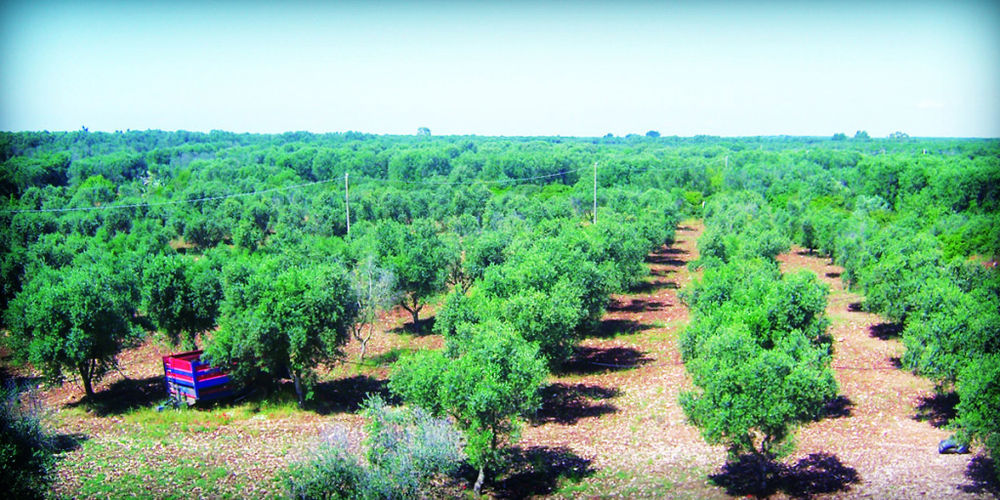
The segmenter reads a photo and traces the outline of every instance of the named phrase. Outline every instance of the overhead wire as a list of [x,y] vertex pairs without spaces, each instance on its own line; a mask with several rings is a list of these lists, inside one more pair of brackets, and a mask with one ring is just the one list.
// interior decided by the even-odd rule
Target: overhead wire
[[[30,213],[59,213],[85,211],[95,211],[138,208],[185,204],[192,204],[223,200],[230,198],[254,196],[274,192],[295,190],[330,183],[339,182],[340,178],[335,178],[292,185],[238,193],[189,199],[183,199],[154,202],[78,207],[69,207],[38,209],[24,209],[4,210],[0,212],[9,214]],[[363,179],[367,183],[399,183],[413,185],[448,185],[452,186],[486,184],[510,184],[559,177],[589,169],[592,167],[581,167],[549,174],[517,178],[490,180],[460,181],[411,181],[375,178]],[[625,168],[633,171],[642,168],[640,173],[650,170],[650,166]]]

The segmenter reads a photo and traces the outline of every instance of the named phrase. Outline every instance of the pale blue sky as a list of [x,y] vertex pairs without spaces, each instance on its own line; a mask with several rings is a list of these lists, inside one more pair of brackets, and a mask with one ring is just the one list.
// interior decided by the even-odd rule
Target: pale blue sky
[[435,134],[618,136],[658,129],[663,135],[826,135],[863,129],[878,137],[899,130],[915,136],[1000,137],[1000,2],[560,2],[480,3],[464,2],[230,2],[44,1],[5,2],[0,9],[0,130],[148,129],[277,132],[296,130],[411,134],[424,125]]

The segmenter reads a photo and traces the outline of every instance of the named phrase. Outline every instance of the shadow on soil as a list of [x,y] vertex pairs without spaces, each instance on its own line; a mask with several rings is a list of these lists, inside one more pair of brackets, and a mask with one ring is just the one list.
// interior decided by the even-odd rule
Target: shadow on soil
[[666,307],[666,303],[662,301],[653,299],[643,299],[634,299],[616,300],[608,308],[608,312],[628,312],[637,313],[662,310]]
[[678,284],[672,281],[655,281],[651,282],[643,281],[629,287],[626,293],[631,294],[650,294],[663,289],[679,289]]
[[392,404],[397,402],[388,390],[387,381],[378,379],[365,375],[356,375],[356,376],[318,383],[315,388],[315,397],[307,406],[318,414],[325,415],[336,413],[353,413],[358,411],[369,394],[379,394],[386,401]]
[[780,491],[794,498],[809,498],[814,495],[849,491],[852,484],[859,482],[860,478],[856,470],[843,464],[835,455],[824,453],[815,453],[801,459],[793,465],[784,464],[776,461],[763,459],[754,455],[741,455],[737,461],[725,464],[719,472],[709,476],[712,482],[726,489],[727,494],[737,496],[749,496],[764,497],[772,495]]
[[388,330],[388,332],[397,334],[402,333],[408,333],[417,336],[423,336],[432,334],[435,323],[436,316],[428,316],[430,317],[421,318],[418,325],[414,326],[412,320],[406,322],[401,326]]
[[600,322],[591,337],[600,338],[613,338],[619,335],[626,334],[634,334],[652,328],[652,325],[642,324],[634,320],[618,319],[605,319]]
[[516,447],[511,449],[507,458],[508,472],[497,481],[484,488],[498,498],[511,499],[520,499],[553,493],[560,483],[568,480],[577,482],[593,474],[597,470],[592,467],[592,461],[578,456],[567,447],[554,447],[534,446],[527,448]]
[[606,403],[594,401],[611,399],[619,395],[620,391],[616,388],[606,388],[597,385],[553,383],[541,390],[542,406],[530,420],[533,425],[539,425],[547,423],[574,424],[581,419],[597,417],[619,411],[616,406]]
[[820,416],[819,419],[832,418],[842,418],[851,417],[854,404],[849,398],[843,395],[839,395],[825,404]]
[[880,324],[870,325],[869,330],[870,336],[883,340],[889,340],[899,337],[903,330],[903,325],[898,323],[878,323]]
[[971,483],[957,487],[964,492],[974,494],[984,494],[989,493],[996,497],[1000,498],[1000,478],[998,478],[994,460],[982,455],[978,455],[971,459],[965,472],[965,476]]
[[916,414],[912,417],[918,421],[924,421],[929,422],[934,428],[941,428],[945,426],[957,416],[956,406],[959,401],[958,394],[953,391],[946,393],[935,393],[934,395],[920,398],[920,402],[916,408]]
[[163,376],[153,376],[136,380],[126,378],[115,382],[105,389],[97,392],[92,396],[82,398],[76,402],[70,403],[65,406],[72,408],[81,406],[88,409],[96,415],[103,417],[113,415],[120,415],[139,408],[147,408],[166,399],[167,397]]
[[653,359],[646,356],[644,352],[633,348],[621,347],[602,348],[592,347],[576,347],[574,355],[559,370],[559,374],[573,374],[582,375],[631,369],[651,362]]
[[674,256],[679,254],[672,254],[667,251],[662,251],[656,254],[651,254],[646,257],[645,262],[649,264],[657,264],[680,267],[686,266],[687,262],[683,260],[679,259]]

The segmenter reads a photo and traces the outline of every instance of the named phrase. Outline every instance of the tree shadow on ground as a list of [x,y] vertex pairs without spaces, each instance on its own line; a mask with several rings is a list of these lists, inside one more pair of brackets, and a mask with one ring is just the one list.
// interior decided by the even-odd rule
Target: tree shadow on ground
[[419,324],[415,326],[412,320],[407,321],[402,325],[388,330],[388,332],[397,334],[402,333],[408,333],[417,336],[424,336],[433,334],[433,330],[436,320],[436,316],[430,316],[419,319]]
[[971,483],[957,487],[963,492],[982,495],[987,493],[991,494],[995,497],[1000,498],[1000,477],[998,477],[994,460],[983,455],[978,455],[971,459],[965,472],[965,476]]
[[926,421],[936,428],[943,428],[957,416],[957,412],[956,407],[960,399],[955,391],[945,393],[936,393],[931,396],[921,397],[920,402],[916,408],[916,413],[912,418],[918,421]]
[[507,458],[507,472],[496,481],[483,489],[498,498],[509,499],[520,499],[553,493],[560,483],[566,481],[578,482],[584,478],[591,476],[597,470],[592,467],[592,460],[579,457],[567,447],[532,446],[528,448],[515,447],[510,449]]
[[655,281],[651,282],[647,281],[642,281],[629,287],[626,293],[631,294],[642,294],[646,295],[651,294],[663,289],[679,289],[679,285],[672,281]]
[[848,311],[853,312],[866,312],[864,308],[863,302],[853,302],[849,304],[848,305]]
[[679,267],[685,266],[688,262],[674,257],[678,254],[671,254],[665,251],[659,253],[647,255],[645,262],[648,264],[658,264]]
[[653,299],[640,299],[631,299],[615,300],[608,308],[608,312],[628,312],[637,313],[662,310],[666,307],[666,303],[662,301]]
[[354,375],[356,376],[318,383],[314,389],[315,398],[308,404],[308,408],[321,415],[326,415],[338,413],[356,413],[369,394],[378,394],[386,401],[392,403],[398,402],[391,394],[388,389],[387,381],[364,375]]
[[74,451],[80,448],[84,442],[88,440],[90,436],[80,433],[59,433],[52,436],[52,441],[51,442],[53,449],[56,453],[62,453]]
[[849,398],[843,395],[839,395],[825,404],[818,419],[835,418],[851,417],[854,404]]
[[882,340],[889,340],[899,337],[903,330],[903,325],[899,323],[878,323],[880,324],[870,325],[869,330],[870,336]]
[[650,325],[642,324],[634,320],[620,319],[604,319],[598,325],[591,337],[600,338],[613,338],[621,334],[632,334],[652,328]]
[[663,277],[667,277],[677,273],[677,270],[673,269],[661,269],[658,268],[654,269],[650,269],[650,275],[654,276]]
[[573,424],[584,418],[591,418],[619,411],[616,406],[606,403],[593,401],[610,399],[618,396],[621,392],[616,388],[607,388],[595,385],[554,383],[547,386],[541,390],[542,406],[529,421],[534,425],[541,425],[546,423]]
[[98,392],[91,396],[86,396],[75,402],[65,405],[70,408],[79,407],[85,407],[98,416],[102,417],[114,415],[120,415],[136,409],[149,407],[168,398],[162,374],[140,379],[134,379],[124,378],[115,382],[105,389]]
[[645,353],[634,348],[620,347],[603,348],[593,347],[575,347],[574,354],[568,361],[564,363],[558,371],[559,374],[567,375],[572,374],[583,375],[631,369],[652,362],[652,358],[647,357]]
[[726,463],[718,473],[709,476],[712,482],[726,489],[727,494],[737,496],[749,496],[764,497],[772,495],[780,491],[794,498],[809,498],[815,495],[850,491],[851,485],[860,482],[860,477],[855,469],[844,465],[835,455],[820,452],[812,454],[801,459],[793,465],[785,464],[749,454],[740,456],[737,460]]

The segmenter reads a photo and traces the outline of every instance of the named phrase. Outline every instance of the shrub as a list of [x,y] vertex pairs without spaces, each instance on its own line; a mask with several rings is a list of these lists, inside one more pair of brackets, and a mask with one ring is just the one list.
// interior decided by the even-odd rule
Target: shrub
[[995,473],[1000,478],[1000,420],[996,419],[1000,412],[1000,355],[995,354],[972,362],[961,372],[956,388],[960,401],[957,407],[958,417],[957,426],[966,439],[977,440],[985,446],[994,461]]
[[337,499],[360,498],[361,487],[364,483],[365,472],[361,465],[351,456],[341,443],[323,443],[314,452],[314,456],[309,460],[292,464],[284,474],[284,480],[288,496],[300,499]]
[[292,464],[284,475],[287,496],[305,499],[375,499],[418,498],[423,496],[431,477],[455,473],[462,460],[460,435],[447,420],[433,417],[419,408],[389,408],[381,397],[376,395],[368,398],[363,405],[363,414],[368,420],[365,428],[367,432],[365,461],[360,461],[347,450],[346,439],[336,436],[320,445],[310,459]]
[[20,391],[10,383],[6,387],[0,388],[0,481],[11,498],[42,498],[52,480],[51,469],[54,462],[54,444],[51,438],[42,427],[36,407],[19,404]]

